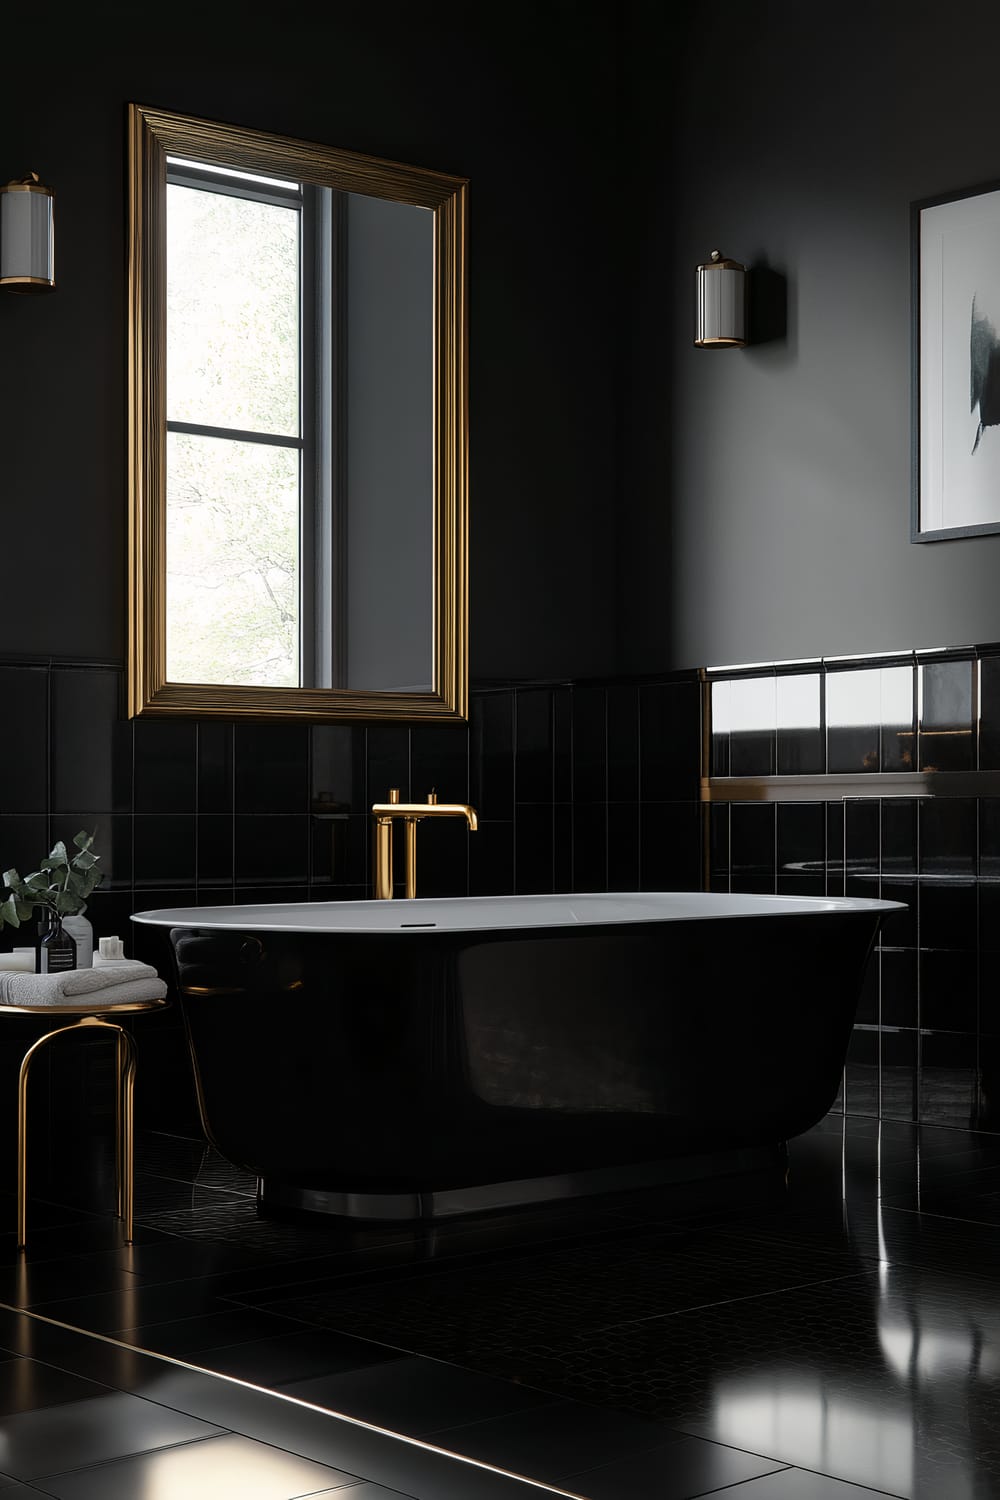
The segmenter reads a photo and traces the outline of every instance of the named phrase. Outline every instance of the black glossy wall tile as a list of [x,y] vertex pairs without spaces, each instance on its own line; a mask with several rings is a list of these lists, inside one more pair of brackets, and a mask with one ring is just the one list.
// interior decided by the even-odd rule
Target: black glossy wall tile
[[977,888],[979,921],[978,926],[979,946],[982,953],[993,953],[1000,952],[1000,881],[980,881]]
[[779,876],[806,875],[823,877],[824,873],[825,855],[825,808],[823,803],[789,802],[776,805],[777,834],[777,869]]
[[775,838],[776,810],[775,804],[733,803],[730,810],[731,869],[734,891],[747,888],[741,883],[746,876],[762,876],[774,879],[776,852]]
[[919,811],[920,873],[934,876],[958,876],[973,877],[977,870],[977,810],[975,801],[970,798],[931,798],[921,799]]
[[880,804],[880,833],[881,867],[883,878],[891,879],[915,873],[917,868],[918,799],[902,797],[885,797]]
[[724,679],[713,679],[709,685],[711,709],[710,715],[711,733],[709,756],[710,775],[714,777],[728,777],[731,773],[730,741],[731,701],[731,681]]
[[234,733],[235,810],[237,814],[274,813],[302,813],[307,805],[308,789],[309,726],[300,724],[265,724],[237,722]]
[[875,800],[846,799],[844,810],[844,847],[845,869],[848,879],[860,875],[873,875],[878,873],[880,848],[879,803]]
[[492,821],[512,820],[514,807],[514,722],[513,693],[504,691],[487,693],[474,697],[471,706],[470,801],[476,807],[480,818]]
[[639,795],[639,690],[632,686],[618,686],[607,689],[607,712],[608,798],[610,802],[635,802]]
[[49,673],[43,668],[0,668],[0,698],[5,723],[17,726],[17,733],[0,733],[0,816],[9,815],[44,814],[48,808],[48,707]]
[[[643,800],[657,801],[697,796],[701,757],[701,683],[693,680],[641,686],[639,692],[640,792]],[[726,775],[728,770],[713,767],[712,775]],[[728,766],[728,737],[725,749],[725,762]]]
[[917,1119],[919,1110],[918,1071],[919,1038],[915,1030],[898,1030],[883,1024],[881,1039],[880,1078],[881,1084],[881,1114],[883,1119],[909,1121]]
[[608,889],[612,891],[634,891],[640,889],[640,808],[637,802],[611,802],[608,807],[607,828],[608,853],[607,864],[607,877]]
[[957,1033],[923,1033],[920,1039],[920,1119],[926,1123],[975,1128],[977,1121],[978,1089],[978,1049],[976,1036]]
[[605,802],[607,795],[607,692],[601,687],[574,687],[572,712],[573,732],[573,797],[576,804]]
[[232,817],[215,814],[207,814],[198,816],[196,823],[197,849],[197,886],[227,886],[234,882],[234,822]]
[[978,802],[979,838],[979,863],[978,874],[984,878],[1000,878],[1000,799],[983,797]]
[[909,663],[904,666],[882,668],[880,673],[880,758],[882,771],[888,772],[915,770],[916,720],[916,693],[917,677],[915,667]]
[[883,949],[877,960],[873,957],[872,962],[880,961],[881,1000],[881,1021],[884,1027],[915,1028],[919,1025],[918,998],[918,955],[916,949]]
[[194,813],[197,808],[197,726],[193,721],[139,718],[134,725],[134,803],[136,812],[143,814]]
[[928,879],[921,880],[919,891],[919,930],[921,947],[974,950],[977,942],[977,891],[974,881]]
[[514,696],[515,728],[515,797],[517,803],[551,803],[553,799],[554,775],[552,694],[546,689],[517,691]]
[[980,711],[978,768],[985,770],[1000,769],[1000,655],[984,655],[979,662],[980,688]]
[[844,865],[844,843],[846,812],[846,802],[840,801],[826,804],[826,821],[827,895],[842,895],[844,891],[845,870]]
[[306,813],[290,814],[236,816],[235,821],[235,879],[237,885],[262,884],[304,883],[308,880],[310,819]]
[[518,806],[515,821],[515,841],[514,890],[519,894],[551,893],[553,886],[553,809],[551,804],[525,804]]
[[879,669],[867,668],[848,670],[830,670],[826,673],[825,698],[827,725],[827,770],[832,773],[852,773],[877,772],[880,768],[881,681]]
[[234,807],[234,779],[233,772],[234,726],[230,723],[207,721],[197,725],[197,811],[202,814],[232,814]]
[[572,892],[574,888],[573,871],[573,830],[574,808],[570,803],[556,803],[553,809],[553,891],[563,893]]
[[844,1113],[877,1118],[879,1106],[879,1032],[875,1029],[856,1028],[852,1033],[844,1074]]
[[[468,871],[470,843],[480,835],[469,833],[464,820],[450,819],[424,820],[417,826],[417,897],[455,897],[468,895],[469,876]],[[551,808],[546,810],[551,821]]]
[[514,890],[514,822],[488,822],[480,820],[477,832],[469,842],[469,894],[474,897],[509,894]]
[[919,766],[923,770],[956,771],[973,769],[976,763],[973,730],[973,662],[965,659],[920,664],[919,721]]
[[366,813],[365,764],[366,739],[364,731],[350,725],[312,725],[310,732],[310,809],[319,813]]
[[978,1023],[978,954],[972,952],[937,949],[920,951],[920,1024],[922,1028],[944,1031],[976,1032]]
[[120,693],[120,674],[107,669],[80,670],[56,668],[51,672],[51,805],[54,812],[87,809],[126,811],[130,809],[132,725],[119,719]]
[[[13,867],[23,877],[36,870],[41,860],[46,856],[50,849],[49,822],[44,813],[27,815],[0,815],[0,874]],[[4,936],[9,936],[14,930],[5,930]],[[25,946],[19,941],[15,940],[15,946]]]
[[314,813],[309,818],[311,851],[310,880],[322,886],[346,887],[364,885],[370,877],[370,817],[362,813]]
[[640,839],[640,861],[641,889],[648,891],[698,891],[702,883],[701,858],[701,817],[699,804],[691,802],[645,803],[641,810]]
[[886,947],[915,948],[917,944],[918,888],[916,880],[887,880],[882,878],[878,894],[880,899],[901,903],[904,909],[890,913],[883,920],[881,931],[881,941]]
[[825,752],[822,724],[822,679],[819,673],[778,674],[776,681],[777,705],[777,773],[783,775],[821,774],[824,770]]
[[573,775],[572,750],[573,746],[572,729],[572,689],[560,686],[553,691],[553,795],[556,803],[569,803],[572,799]]
[[879,1025],[879,964],[877,955],[873,955],[866,967],[855,1013],[855,1024],[875,1026]]
[[135,885],[143,887],[181,885],[191,881],[196,868],[196,816],[192,813],[184,815],[137,815],[134,819],[134,854],[133,877]]
[[[411,791],[415,800],[422,801],[434,790],[441,802],[469,803],[469,740],[467,727],[462,724],[413,725],[410,731]],[[356,811],[365,810],[359,806]]]
[[580,892],[607,890],[607,809],[605,805],[575,804],[573,810],[573,890]]
[[729,699],[730,723],[730,774],[734,776],[767,775],[776,773],[777,711],[777,692],[775,675],[733,679]]
[[725,889],[728,889],[728,884],[730,865],[730,807],[728,803],[711,804],[709,811],[710,826],[709,835],[709,867],[712,878],[720,877],[725,880]]

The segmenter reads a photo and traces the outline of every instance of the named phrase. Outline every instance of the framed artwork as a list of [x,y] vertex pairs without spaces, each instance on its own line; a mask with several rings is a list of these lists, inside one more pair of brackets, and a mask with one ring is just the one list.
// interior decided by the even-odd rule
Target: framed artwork
[[1000,183],[915,203],[911,211],[913,350],[912,403],[912,542],[924,542],[1000,532]]

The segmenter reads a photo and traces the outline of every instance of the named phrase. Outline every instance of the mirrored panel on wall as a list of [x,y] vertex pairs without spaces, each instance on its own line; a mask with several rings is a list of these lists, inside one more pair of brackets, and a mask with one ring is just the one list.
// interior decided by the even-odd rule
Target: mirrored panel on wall
[[464,299],[464,180],[330,149],[132,106],[131,111],[132,611],[131,712],[181,712],[383,719],[464,718],[467,691],[466,426]]

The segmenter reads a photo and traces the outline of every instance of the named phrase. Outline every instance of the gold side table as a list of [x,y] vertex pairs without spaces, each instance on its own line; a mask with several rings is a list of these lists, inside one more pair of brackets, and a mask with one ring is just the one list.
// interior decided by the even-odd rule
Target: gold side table
[[77,1017],[72,1022],[48,1030],[28,1048],[20,1064],[18,1083],[17,1200],[17,1248],[22,1251],[26,1245],[27,1195],[27,1114],[28,1086],[31,1063],[41,1048],[57,1036],[75,1031],[101,1029],[116,1034],[116,1165],[117,1217],[124,1221],[125,1243],[133,1242],[134,1132],[134,1089],[136,1065],[135,1043],[130,1035],[122,1026],[106,1017],[164,1009],[168,1002],[164,999],[142,1000],[120,1003],[84,1004],[82,996],[79,1004],[35,1006],[0,1005],[0,1015],[13,1014],[47,1020],[51,1017]]

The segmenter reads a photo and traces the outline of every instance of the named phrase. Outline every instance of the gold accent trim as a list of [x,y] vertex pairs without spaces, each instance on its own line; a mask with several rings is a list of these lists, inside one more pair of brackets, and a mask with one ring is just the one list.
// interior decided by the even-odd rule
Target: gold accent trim
[[[32,1061],[39,1051],[57,1036],[82,1029],[100,1029],[116,1034],[116,1172],[117,1216],[123,1221],[125,1242],[131,1244],[133,1237],[134,1173],[134,1089],[136,1065],[136,1051],[133,1038],[120,1025],[93,1014],[87,1014],[66,1025],[47,1031],[28,1048],[21,1061],[18,1078],[17,1123],[17,1249],[22,1252],[26,1247],[27,1219],[28,1086]],[[162,1005],[161,1000],[114,1007],[116,1012],[157,1008]],[[27,1007],[4,1007],[24,1013]],[[58,1009],[46,1007],[46,1015]]]
[[[354,721],[464,721],[468,715],[468,529],[469,447],[467,265],[468,192],[465,178],[307,142],[132,104],[128,108],[128,456],[129,490],[128,569],[128,716],[180,715]],[[411,693],[332,689],[173,683],[166,678],[166,373],[165,369],[166,157],[168,153],[250,171],[279,175],[429,208],[434,214],[435,313],[434,438],[434,677],[431,691]]]

